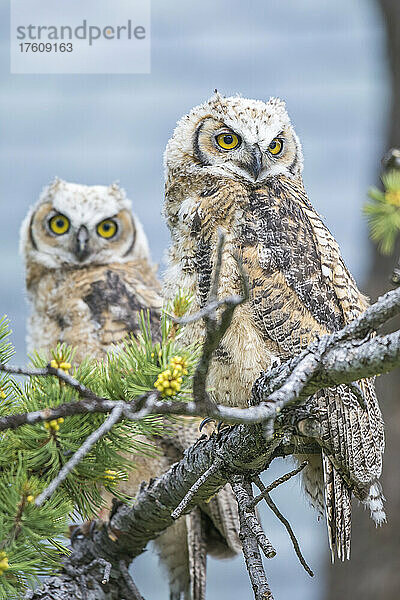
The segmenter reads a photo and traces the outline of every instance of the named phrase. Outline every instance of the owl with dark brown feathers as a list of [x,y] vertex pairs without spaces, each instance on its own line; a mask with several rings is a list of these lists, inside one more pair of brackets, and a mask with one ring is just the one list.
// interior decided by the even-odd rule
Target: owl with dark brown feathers
[[[194,108],[180,120],[167,146],[165,156],[166,193],[164,212],[172,237],[165,283],[166,295],[172,295],[178,281],[194,295],[193,311],[200,309],[207,299],[216,258],[218,230],[223,229],[225,236],[219,294],[221,298],[242,292],[237,258],[241,259],[251,287],[249,300],[237,308],[232,322],[213,358],[208,382],[217,403],[247,408],[255,379],[277,359],[284,361],[297,354],[318,336],[336,331],[362,313],[367,306],[367,300],[359,291],[341,256],[338,245],[308,199],[302,180],[303,159],[301,145],[282,101],[273,97],[266,102],[235,97],[226,98],[217,93],[204,103]],[[351,500],[352,494],[370,508],[372,518],[378,525],[385,520],[380,482],[384,444],[383,422],[372,379],[359,382],[367,407],[361,408],[353,388],[343,385],[323,390],[304,404],[320,422],[320,455],[307,456],[309,463],[303,474],[303,486],[312,504],[319,510],[325,510],[332,556],[336,553],[342,560],[350,557],[351,517]],[[186,329],[190,339],[204,335],[201,323],[195,323]]]
[[[26,283],[31,309],[28,325],[28,349],[49,353],[60,341],[75,348],[74,360],[79,363],[83,358],[105,359],[109,351],[130,334],[134,336],[139,332],[138,311],[148,309],[154,342],[160,339],[160,319],[162,300],[155,267],[151,261],[147,239],[139,220],[131,211],[131,203],[118,185],[104,186],[86,186],[57,179],[43,191],[36,205],[29,212],[21,228],[21,247],[26,269]],[[207,504],[200,508],[201,528],[192,514],[180,518],[154,541],[155,547],[168,576],[171,600],[204,600],[206,553],[222,557],[232,556],[240,550],[236,501],[230,487],[226,486]],[[155,453],[131,455],[135,468],[130,471],[128,481],[120,481],[119,492],[135,497],[142,482],[160,476],[182,457],[183,451],[199,438],[199,420],[188,418],[165,423],[165,435],[144,440],[148,447],[153,446]],[[201,539],[205,550],[202,556],[194,551],[194,541]],[[110,508],[112,498],[106,493],[106,499]]]

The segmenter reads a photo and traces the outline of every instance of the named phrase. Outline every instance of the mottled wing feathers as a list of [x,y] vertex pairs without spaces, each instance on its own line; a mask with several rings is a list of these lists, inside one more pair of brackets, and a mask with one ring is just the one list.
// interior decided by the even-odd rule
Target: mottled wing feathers
[[241,551],[241,543],[239,537],[239,521],[237,503],[230,484],[226,484],[209,502],[201,505],[202,510],[210,519],[213,525],[213,530],[209,531],[207,539],[207,550],[212,555],[221,558],[225,558],[233,556]]
[[187,536],[188,550],[188,561],[190,577],[190,597],[196,600],[205,600],[206,596],[206,572],[207,554],[206,533],[204,529],[204,525],[201,511],[199,507],[195,507],[190,514],[186,515]]
[[[287,285],[298,298],[301,304],[320,325],[323,330],[331,331],[341,328],[344,324],[344,316],[335,291],[330,282],[324,275],[321,268],[321,256],[309,218],[293,191],[286,188],[281,181],[272,180],[270,187],[250,193],[246,222],[247,228],[254,230],[259,264],[264,273],[265,279],[278,271],[284,278]],[[286,185],[292,185],[291,181]]]
[[[268,343],[278,344],[280,357],[285,359],[299,352],[316,336],[337,330],[361,314],[367,306],[367,300],[358,290],[340,255],[338,245],[308,201],[301,182],[279,178],[262,190],[250,194],[245,224],[241,237],[243,260],[249,274],[251,294],[250,300],[254,322]],[[349,557],[351,521],[350,489],[362,500],[367,500],[371,483],[380,477],[384,444],[383,423],[372,380],[364,380],[358,383],[366,404],[365,410],[361,408],[354,392],[347,385],[321,391],[316,397],[321,423],[321,442],[324,450],[323,467],[325,482],[325,499],[331,546],[341,559]]]
[[329,458],[323,452],[323,464],[325,499],[326,513],[329,544],[333,560],[335,552],[340,560],[350,559],[351,525],[351,491],[346,485],[342,477],[336,470]]

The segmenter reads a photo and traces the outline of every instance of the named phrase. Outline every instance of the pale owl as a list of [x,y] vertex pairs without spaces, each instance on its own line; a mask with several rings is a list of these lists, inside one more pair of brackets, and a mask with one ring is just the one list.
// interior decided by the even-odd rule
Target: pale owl
[[[151,262],[147,239],[138,218],[131,212],[131,203],[118,185],[102,186],[89,186],[71,183],[57,179],[45,188],[36,205],[30,209],[21,229],[21,251],[25,260],[27,289],[31,307],[28,325],[28,349],[48,353],[61,341],[76,348],[74,359],[77,363],[85,357],[103,359],[108,351],[130,333],[138,333],[138,310],[149,309],[154,338],[159,339],[162,301],[155,267]],[[172,600],[187,599],[202,600],[205,581],[198,581],[200,575],[205,578],[205,557],[194,557],[190,543],[193,527],[190,515],[181,518],[155,541],[155,548],[168,574]],[[128,481],[120,484],[120,491],[132,497],[136,495],[142,481],[146,481],[163,473],[182,456],[184,449],[198,439],[198,420],[186,419],[171,425],[166,422],[167,436],[145,440],[159,451],[156,456],[133,455],[135,469],[130,472]],[[221,556],[233,556],[240,548],[237,530],[237,510],[232,490],[226,486],[209,504],[202,507],[203,533],[208,552]]]
[[[250,285],[250,300],[236,310],[232,323],[214,357],[208,383],[218,403],[247,407],[250,398],[252,385],[262,370],[268,369],[275,357],[285,360],[297,354],[317,336],[338,330],[365,310],[368,301],[359,291],[341,256],[336,242],[309,201],[302,182],[303,156],[301,146],[282,101],[273,97],[267,102],[236,97],[225,98],[216,93],[210,100],[194,108],[180,120],[167,146],[165,156],[166,194],[164,212],[172,237],[165,283],[166,295],[172,294],[177,281],[194,294],[193,312],[203,306],[209,292],[219,228],[226,234],[219,298],[242,292],[236,259],[242,260]],[[307,457],[310,465],[303,472],[303,485],[313,505],[320,509],[325,505],[331,549],[342,559],[350,557],[351,499],[352,493],[370,508],[372,517],[378,524],[384,520],[383,499],[379,482],[384,446],[383,422],[372,380],[360,381],[367,407],[362,409],[350,388],[342,385],[320,393],[305,403],[320,422],[321,455]],[[202,325],[197,323],[187,329],[189,338],[202,335]]]

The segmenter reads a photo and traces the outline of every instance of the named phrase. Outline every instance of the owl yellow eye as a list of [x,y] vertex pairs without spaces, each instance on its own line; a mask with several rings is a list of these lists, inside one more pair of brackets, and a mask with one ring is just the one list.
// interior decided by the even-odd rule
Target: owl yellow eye
[[70,227],[70,223],[69,219],[65,216],[61,214],[55,214],[49,221],[49,225],[50,229],[54,234],[58,235],[62,235],[68,232]]
[[118,229],[117,224],[114,220],[110,219],[107,219],[99,223],[97,227],[97,231],[98,235],[102,237],[107,239],[111,238],[116,234],[117,230]]
[[239,146],[241,142],[241,138],[233,133],[226,132],[220,134],[216,136],[217,145],[226,150],[231,150]]
[[278,138],[274,138],[269,145],[268,149],[271,154],[273,155],[277,155],[282,151],[283,147],[283,142],[282,140]]

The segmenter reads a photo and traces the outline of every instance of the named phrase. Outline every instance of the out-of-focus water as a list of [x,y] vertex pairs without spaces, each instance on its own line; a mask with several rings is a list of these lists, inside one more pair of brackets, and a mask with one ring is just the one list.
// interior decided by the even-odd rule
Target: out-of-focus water
[[[209,96],[215,88],[226,94],[239,92],[247,97],[264,98],[274,95],[284,98],[303,144],[305,159],[304,177],[311,201],[324,216],[340,244],[346,260],[359,281],[365,275],[369,259],[366,228],[359,213],[368,185],[374,182],[385,137],[388,91],[381,17],[373,0],[301,0],[255,0],[243,4],[226,0],[194,2],[152,0],[152,71],[151,75],[111,76],[99,75],[9,75],[7,2],[0,5],[1,50],[0,57],[0,109],[1,127],[0,150],[0,314],[7,313],[12,322],[18,361],[25,361],[24,336],[26,313],[22,267],[18,251],[19,226],[28,208],[53,176],[88,184],[107,184],[117,180],[125,187],[147,231],[155,260],[160,262],[168,242],[168,233],[160,215],[163,193],[162,151],[178,117]],[[276,492],[280,507],[290,516],[306,555],[317,574],[313,581],[300,567],[280,523],[263,511],[267,531],[279,554],[266,565],[276,599],[321,599],[326,548],[325,531],[303,499],[295,481]],[[252,596],[241,558],[226,562],[210,560],[209,600],[225,597],[248,599]],[[166,582],[150,552],[139,558],[134,569],[144,596],[156,600],[167,597]],[[279,474],[285,466],[280,462],[267,475]]]

